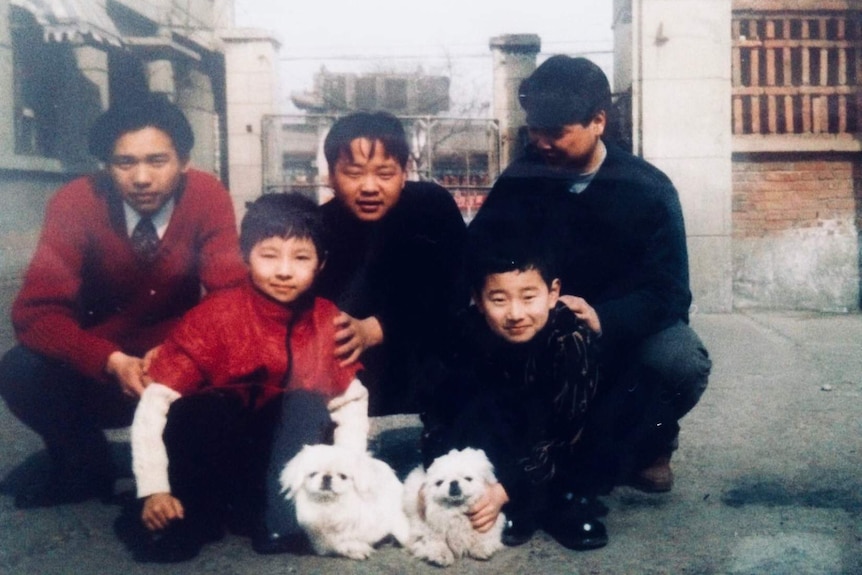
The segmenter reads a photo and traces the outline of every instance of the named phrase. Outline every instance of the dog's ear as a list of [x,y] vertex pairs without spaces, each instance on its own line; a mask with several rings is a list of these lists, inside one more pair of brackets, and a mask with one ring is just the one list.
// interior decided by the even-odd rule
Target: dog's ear
[[478,468],[481,472],[481,476],[487,484],[492,484],[497,482],[493,465],[487,457],[483,449],[473,449],[474,453],[473,456],[479,467]]
[[309,452],[304,448],[286,464],[279,477],[280,483],[282,487],[281,493],[285,495],[285,498],[289,500],[294,498],[297,492],[301,489],[304,476],[306,472],[307,461]]

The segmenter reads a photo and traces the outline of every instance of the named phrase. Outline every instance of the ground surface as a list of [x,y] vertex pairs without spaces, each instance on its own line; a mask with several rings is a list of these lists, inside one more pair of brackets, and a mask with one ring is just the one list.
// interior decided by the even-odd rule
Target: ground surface
[[[752,313],[694,316],[693,324],[708,346],[715,364],[709,387],[701,402],[683,422],[680,448],[672,460],[678,482],[670,494],[646,495],[629,488],[617,488],[605,501],[611,509],[606,521],[611,543],[601,550],[579,553],[561,548],[540,531],[529,544],[500,552],[488,562],[464,560],[447,570],[454,573],[679,574],[853,575],[862,573],[862,315],[841,315]],[[111,530],[120,507],[95,503],[23,512],[15,509],[8,491],[38,474],[43,457],[38,439],[0,406],[0,513],[0,574],[139,574],[162,573],[205,574],[371,574],[438,573],[442,570],[416,562],[402,549],[386,546],[365,562],[320,557],[256,556],[245,539],[231,536],[205,549],[197,559],[177,567],[134,564]],[[388,418],[376,422],[376,447],[388,454],[395,466],[404,469],[416,462],[416,421],[410,418]],[[128,457],[122,434],[115,437],[119,460]],[[5,348],[9,346],[8,330],[0,333]]]

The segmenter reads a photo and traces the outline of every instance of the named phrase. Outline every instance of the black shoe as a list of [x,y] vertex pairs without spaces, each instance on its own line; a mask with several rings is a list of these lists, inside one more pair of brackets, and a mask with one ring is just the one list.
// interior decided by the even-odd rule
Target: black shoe
[[219,527],[196,525],[190,523],[186,520],[178,520],[173,522],[166,528],[158,532],[150,534],[148,540],[139,546],[133,553],[134,560],[143,563],[155,563],[166,564],[183,562],[193,559],[198,555],[205,544],[221,539],[224,531]]
[[305,555],[311,553],[311,549],[310,544],[304,533],[298,533],[280,534],[276,532],[261,532],[252,537],[252,547],[255,552],[262,555],[268,555],[288,553],[296,555]]
[[559,510],[550,511],[544,522],[544,530],[559,543],[567,548],[575,550],[588,550],[604,547],[608,542],[608,536],[605,526],[597,519],[593,513],[595,503],[592,498],[577,498]]
[[523,519],[518,519],[514,518],[507,518],[501,538],[503,544],[512,547],[519,546],[529,541],[535,532],[536,527],[534,522]]
[[560,508],[567,508],[571,505],[575,505],[587,515],[594,517],[606,517],[609,512],[609,508],[601,501],[594,497],[579,496],[570,492],[563,495],[563,502]]

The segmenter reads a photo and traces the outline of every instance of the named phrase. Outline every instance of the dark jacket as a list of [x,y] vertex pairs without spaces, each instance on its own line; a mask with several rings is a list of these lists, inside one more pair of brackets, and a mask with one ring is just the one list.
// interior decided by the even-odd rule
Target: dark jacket
[[593,334],[566,306],[559,302],[550,315],[547,325],[528,343],[511,344],[492,333],[481,315],[473,307],[464,314],[461,332],[447,361],[432,399],[423,415],[425,427],[423,453],[426,464],[453,448],[475,447],[483,449],[493,464],[498,478],[511,498],[530,484],[543,484],[553,478],[560,465],[568,466],[583,431],[589,409],[598,387],[599,370],[596,359],[597,349]]
[[372,415],[418,411],[418,387],[423,363],[449,340],[451,322],[457,311],[467,306],[468,296],[462,272],[462,265],[466,228],[461,215],[450,193],[440,186],[429,182],[407,182],[396,205],[378,222],[360,222],[336,198],[322,207],[330,237],[328,257],[317,284],[320,295],[333,301],[349,315],[362,319],[373,315],[381,322],[385,344],[364,354],[362,359],[367,371],[360,376],[369,389]]
[[596,309],[602,325],[603,348],[610,350],[626,347],[680,320],[687,322],[691,299],[685,231],[680,203],[675,188],[665,174],[647,162],[608,143],[606,158],[587,188],[579,194],[568,191],[574,179],[572,174],[546,167],[541,159],[530,155],[516,162],[501,175],[469,228],[471,241],[492,242],[517,232],[542,238],[551,249],[562,284],[562,293],[580,296]]

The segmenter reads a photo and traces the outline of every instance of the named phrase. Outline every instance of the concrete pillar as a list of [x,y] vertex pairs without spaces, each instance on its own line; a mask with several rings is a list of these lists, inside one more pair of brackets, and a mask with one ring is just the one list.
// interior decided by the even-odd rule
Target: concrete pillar
[[685,217],[694,304],[699,310],[721,312],[732,310],[732,176],[730,27],[731,23],[731,0],[615,0],[615,47],[624,54],[616,58],[615,82],[629,80],[629,85],[614,85],[615,93],[632,88],[633,150],[664,171],[678,188]]
[[540,36],[533,34],[518,34],[494,37],[490,41],[490,46],[493,56],[493,115],[500,123],[501,145],[501,170],[513,161],[520,153],[518,131],[525,123],[525,116],[518,100],[518,88],[522,80],[529,76],[536,69],[536,59],[541,47]]
[[[258,197],[263,192],[262,121],[264,116],[279,113],[278,40],[274,38],[271,32],[246,29],[233,29],[220,32],[225,48],[229,174],[229,183],[238,218],[243,215],[245,202]],[[280,167],[280,158],[275,158],[276,165]]]

